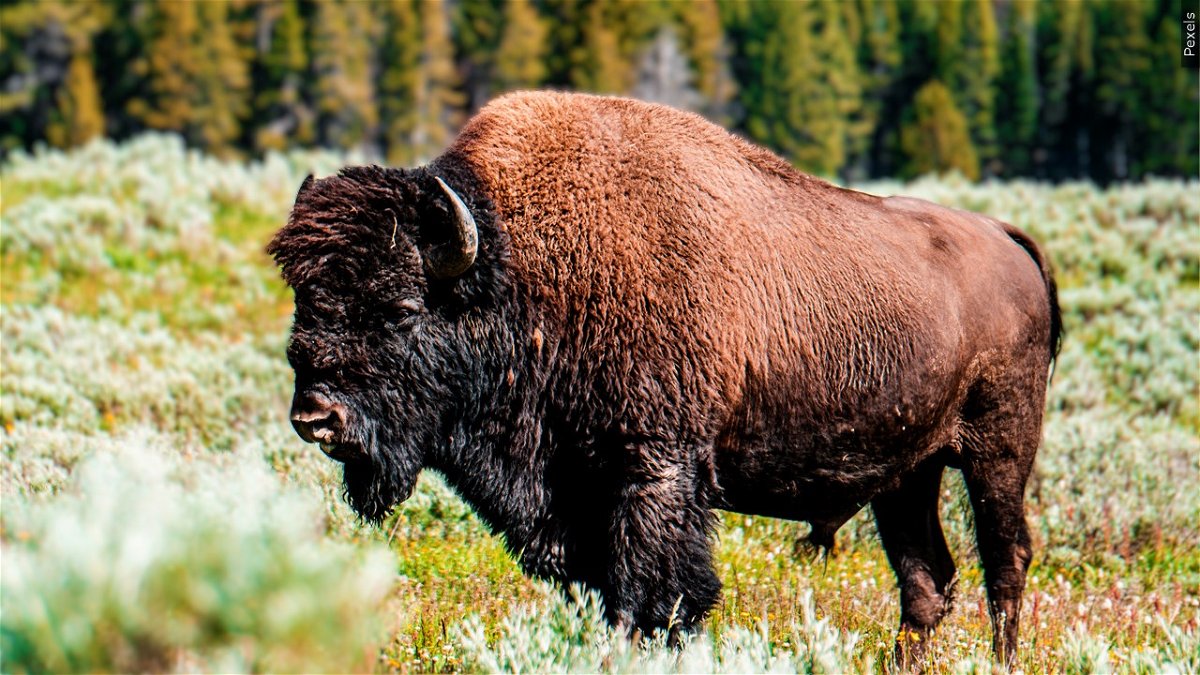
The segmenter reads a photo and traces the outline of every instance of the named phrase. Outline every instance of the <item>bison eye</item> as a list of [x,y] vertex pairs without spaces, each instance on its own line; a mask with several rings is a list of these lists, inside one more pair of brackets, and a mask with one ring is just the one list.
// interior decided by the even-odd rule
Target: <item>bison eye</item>
[[413,314],[424,312],[424,304],[419,298],[403,298],[394,300],[390,305],[391,309],[398,313]]
[[424,304],[418,299],[414,298],[399,298],[383,303],[376,308],[376,315],[387,330],[392,331],[411,325],[417,317],[425,312]]

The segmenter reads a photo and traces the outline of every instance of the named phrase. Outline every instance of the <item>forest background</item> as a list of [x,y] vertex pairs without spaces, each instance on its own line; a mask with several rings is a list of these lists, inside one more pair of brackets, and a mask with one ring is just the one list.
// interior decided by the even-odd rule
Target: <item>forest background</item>
[[1180,66],[1181,0],[1072,0],[1064,2],[879,0],[746,2],[734,0],[397,0],[311,2],[304,0],[153,1],[17,0],[0,9],[0,154],[38,145],[73,147],[100,135],[123,140],[146,130],[178,131],[190,146],[231,158],[296,147],[333,147],[404,166],[435,156],[472,112],[505,90],[551,88],[631,95],[691,109],[776,151],[804,170],[847,181],[957,170],[968,178],[1088,179],[1102,184],[1153,176],[1197,176],[1200,105],[1196,72]]

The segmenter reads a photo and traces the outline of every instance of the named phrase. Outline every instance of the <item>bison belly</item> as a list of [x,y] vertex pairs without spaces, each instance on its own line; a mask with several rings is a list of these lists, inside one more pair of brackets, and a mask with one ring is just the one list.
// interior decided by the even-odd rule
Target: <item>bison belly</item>
[[[723,498],[718,508],[748,514],[808,521],[818,530],[832,533],[879,494],[893,488],[925,459],[943,450],[950,456],[956,446],[958,416],[953,413],[962,396],[956,378],[921,369],[922,375],[846,396],[837,407],[815,403],[822,398],[799,394],[789,399],[749,396],[714,444],[717,478]],[[954,457],[947,456],[947,463],[954,464]]]

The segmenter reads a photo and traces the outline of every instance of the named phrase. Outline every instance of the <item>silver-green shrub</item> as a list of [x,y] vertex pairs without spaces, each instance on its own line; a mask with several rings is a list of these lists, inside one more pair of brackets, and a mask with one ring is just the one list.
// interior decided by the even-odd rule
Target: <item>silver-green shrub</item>
[[[286,318],[258,316],[264,306],[286,311],[287,296],[262,249],[275,223],[282,224],[302,178],[363,160],[329,153],[291,152],[244,163],[218,160],[188,149],[172,135],[146,135],[125,143],[97,142],[70,152],[13,153],[5,162],[0,235],[4,300],[0,312],[0,502],[2,670],[346,670],[372,667],[366,644],[378,588],[355,610],[353,582],[386,576],[382,557],[356,553],[389,535],[423,550],[446,551],[434,537],[453,538],[458,546],[484,546],[486,530],[440,480],[426,475],[384,534],[362,527],[339,497],[340,469],[297,439],[285,419],[292,379],[285,360]],[[908,194],[1005,219],[1035,235],[1056,267],[1067,335],[1050,391],[1044,439],[1027,498],[1036,551],[1030,590],[1055,617],[1044,630],[1030,617],[1021,635],[1038,646],[1024,654],[1051,669],[1198,672],[1195,554],[1200,542],[1200,193],[1195,182],[1156,180],[1104,189],[1085,183],[969,183],[954,177],[864,186],[876,194]],[[759,609],[719,619],[678,653],[655,641],[638,650],[609,633],[593,595],[570,604],[554,593],[501,619],[479,616],[454,628],[464,610],[443,608],[440,650],[481,670],[725,671],[860,671],[888,658],[894,617],[874,616],[880,606],[897,612],[890,579],[855,568],[842,581],[842,593],[866,583],[863,597],[879,599],[848,623],[865,633],[857,640],[818,618],[811,596],[771,623],[786,630],[745,629]],[[792,554],[803,525],[728,515],[722,519],[719,570],[731,589],[748,576],[755,590],[777,583],[798,595],[837,584]],[[943,520],[964,577],[955,610],[930,648],[934,664],[960,673],[993,671],[978,585],[968,503],[952,471],[944,484]],[[1129,580],[1130,612],[1156,606],[1161,577],[1179,589],[1160,612],[1123,628],[1092,621],[1063,641],[1064,617],[1085,616],[1113,580]],[[863,512],[838,533],[838,548],[867,560],[879,550],[870,513]],[[436,605],[440,599],[424,589],[403,603]],[[1094,581],[1054,581],[1054,574],[1073,571]]]
[[80,465],[68,491],[51,502],[6,509],[4,528],[14,536],[4,544],[2,573],[3,605],[0,627],[3,672],[55,672],[195,670],[219,671],[308,670],[324,671],[360,668],[371,661],[370,645],[378,643],[382,600],[394,573],[389,554],[371,547],[364,549],[322,539],[320,506],[312,493],[284,487],[258,456],[233,452],[216,462],[177,455],[174,448],[132,438],[115,451],[95,454]]
[[544,600],[539,606],[519,607],[500,623],[498,636],[491,640],[479,616],[468,617],[460,628],[459,636],[468,666],[477,671],[523,673],[564,672],[648,673],[842,673],[872,668],[870,662],[862,662],[854,657],[859,635],[834,628],[827,619],[819,618],[810,590],[801,597],[801,615],[790,622],[789,641],[784,645],[774,643],[769,637],[765,619],[755,631],[736,626],[715,639],[709,632],[685,636],[679,649],[668,645],[665,634],[656,635],[637,644],[607,625],[603,617],[603,605],[598,593],[574,586],[566,596],[544,586]]
[[151,314],[137,314],[118,319],[85,317],[69,314],[55,307],[7,306],[0,321],[4,346],[0,361],[4,370],[4,396],[0,404],[0,416],[48,428],[95,432],[141,422],[223,450],[248,431],[274,423],[286,428],[286,407],[291,374],[283,355],[282,335],[266,339],[201,332],[183,339]]

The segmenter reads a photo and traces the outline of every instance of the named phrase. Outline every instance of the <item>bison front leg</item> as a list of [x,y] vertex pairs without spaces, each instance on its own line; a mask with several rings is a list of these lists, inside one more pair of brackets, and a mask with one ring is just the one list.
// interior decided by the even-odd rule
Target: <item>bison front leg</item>
[[687,471],[675,465],[635,470],[625,477],[611,519],[609,532],[611,552],[604,595],[609,618],[616,626],[649,634],[658,629],[668,629],[675,640],[680,630],[688,630],[704,617],[719,595],[720,583],[713,569],[709,534],[712,515],[693,477],[684,475]]

